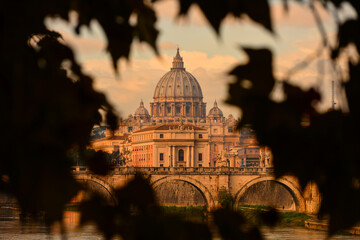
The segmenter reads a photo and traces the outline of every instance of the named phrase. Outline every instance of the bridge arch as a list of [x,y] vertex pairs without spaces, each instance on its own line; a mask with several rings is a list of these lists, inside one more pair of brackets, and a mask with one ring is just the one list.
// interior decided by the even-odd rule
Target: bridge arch
[[191,185],[197,189],[201,194],[206,202],[207,208],[209,211],[215,208],[215,202],[213,197],[211,193],[206,186],[199,181],[195,179],[188,176],[183,176],[179,175],[181,176],[166,176],[156,180],[152,182],[152,186],[154,190],[162,184],[171,181],[180,181],[185,182]]
[[114,190],[109,183],[108,184],[105,180],[93,175],[89,174],[82,174],[80,175],[75,175],[74,177],[77,181],[82,182],[86,183],[84,184],[89,184],[89,183],[97,188],[102,190],[101,192],[105,194],[105,196],[109,201],[110,203],[115,205],[117,202],[114,192]]
[[249,188],[255,184],[266,181],[270,181],[278,183],[282,185],[291,195],[295,201],[296,209],[299,212],[306,212],[306,202],[301,190],[291,181],[285,178],[281,178],[275,179],[274,177],[270,176],[261,176],[259,177],[251,180],[241,187],[239,191],[235,194],[234,208],[237,208],[241,198]]

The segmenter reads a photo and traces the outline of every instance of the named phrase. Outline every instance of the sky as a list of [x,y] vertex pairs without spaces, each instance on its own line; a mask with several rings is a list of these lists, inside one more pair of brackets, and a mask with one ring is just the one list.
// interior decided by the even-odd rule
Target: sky
[[[75,35],[73,30],[76,14],[70,14],[71,23],[67,23],[59,19],[48,19],[44,22],[48,27],[61,33],[65,43],[73,47],[77,61],[81,63],[84,71],[95,79],[95,88],[105,93],[108,99],[113,105],[120,116],[125,117],[134,113],[142,98],[147,109],[149,110],[156,84],[165,73],[170,70],[172,59],[175,56],[177,45],[180,49],[180,53],[183,58],[186,70],[193,74],[199,82],[203,92],[204,100],[207,104],[207,112],[212,107],[215,99],[226,117],[230,114],[241,118],[241,112],[238,108],[225,104],[227,96],[227,84],[234,80],[226,74],[234,67],[247,61],[246,56],[240,48],[245,47],[261,48],[266,47],[273,51],[275,76],[281,80],[287,78],[288,72],[309,56],[316,52],[321,43],[321,38],[313,16],[308,6],[295,3],[291,3],[289,12],[284,11],[280,1],[272,1],[271,10],[275,34],[271,34],[264,28],[245,17],[240,20],[228,16],[221,26],[219,37],[210,26],[200,10],[196,5],[192,6],[187,18],[177,19],[178,3],[173,0],[156,1],[154,6],[158,19],[157,27],[160,31],[158,42],[161,57],[157,57],[149,46],[143,43],[135,42],[131,50],[130,61],[120,60],[120,78],[117,78],[112,67],[110,56],[106,51],[106,40],[99,24],[95,21],[91,22],[90,29],[82,26],[80,35]],[[331,107],[331,81],[336,78],[336,73],[323,54],[305,69],[291,76],[289,81],[305,89],[314,87],[323,93],[323,101],[317,106],[320,112]],[[325,11],[321,5],[316,5],[331,43],[335,44],[336,25],[332,17]],[[340,19],[354,17],[354,13],[346,4],[340,12]],[[336,92],[335,99],[339,106],[346,105],[341,99],[340,94]],[[273,98],[280,101],[284,96],[274,90]],[[340,65],[341,69],[346,70],[346,64]]]

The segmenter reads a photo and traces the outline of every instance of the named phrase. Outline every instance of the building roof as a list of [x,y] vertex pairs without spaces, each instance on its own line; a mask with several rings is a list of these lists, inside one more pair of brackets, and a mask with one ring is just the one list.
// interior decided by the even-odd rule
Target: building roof
[[202,91],[200,85],[194,76],[190,73],[185,70],[184,65],[183,59],[180,55],[178,47],[177,53],[173,60],[173,66],[170,71],[165,74],[159,81],[155,89],[153,98],[155,100],[159,98],[170,98],[183,97],[198,98],[203,99]]
[[93,140],[92,142],[108,141],[109,140],[127,140],[129,139],[129,135],[124,135],[120,136],[112,136],[99,139]]
[[206,129],[195,126],[191,124],[182,124],[178,123],[180,124],[166,124],[154,126],[148,127],[135,132],[133,133],[138,133],[143,132],[155,130],[206,130]]

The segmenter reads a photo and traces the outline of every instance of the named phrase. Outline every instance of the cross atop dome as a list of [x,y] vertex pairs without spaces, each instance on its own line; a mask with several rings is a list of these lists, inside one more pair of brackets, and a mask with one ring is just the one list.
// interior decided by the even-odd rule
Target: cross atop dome
[[177,47],[177,51],[176,58],[181,58],[179,51],[179,47]]
[[172,66],[171,70],[176,69],[181,69],[185,70],[184,65],[183,59],[180,55],[179,51],[179,47],[177,47],[177,51],[176,55],[173,59]]

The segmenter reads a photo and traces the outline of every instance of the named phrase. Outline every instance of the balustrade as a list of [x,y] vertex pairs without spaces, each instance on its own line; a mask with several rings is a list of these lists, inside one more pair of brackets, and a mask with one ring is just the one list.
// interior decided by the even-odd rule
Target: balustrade
[[[239,167],[241,168],[233,167],[117,167],[115,166],[111,168],[111,174],[134,174],[137,172],[147,174],[185,174],[183,175],[190,174],[212,174],[216,175],[217,174],[242,175],[265,174],[272,174],[274,170],[270,167],[266,168],[256,167]],[[88,173],[91,171],[85,166],[75,166],[71,168],[71,169],[74,174],[81,174]]]

